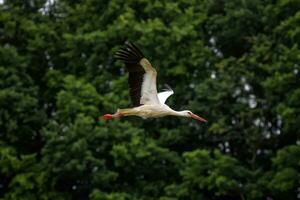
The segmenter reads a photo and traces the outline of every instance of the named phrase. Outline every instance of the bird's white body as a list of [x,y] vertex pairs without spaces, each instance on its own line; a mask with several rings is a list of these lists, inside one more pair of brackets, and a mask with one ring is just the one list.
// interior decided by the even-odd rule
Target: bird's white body
[[138,116],[144,118],[157,118],[166,116],[170,115],[177,116],[184,116],[184,113],[175,111],[168,106],[164,104],[158,104],[160,105],[154,104],[155,105],[147,104],[149,105],[144,105],[137,107],[126,109],[119,109],[116,114],[116,116],[129,116],[133,115]]

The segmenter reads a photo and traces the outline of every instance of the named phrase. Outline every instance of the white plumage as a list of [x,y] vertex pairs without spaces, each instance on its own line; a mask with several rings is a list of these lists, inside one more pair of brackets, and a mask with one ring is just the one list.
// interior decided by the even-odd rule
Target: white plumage
[[166,101],[168,97],[172,95],[173,93],[174,95],[174,91],[169,87],[168,88],[166,91],[161,92],[157,94],[160,104],[165,104]]

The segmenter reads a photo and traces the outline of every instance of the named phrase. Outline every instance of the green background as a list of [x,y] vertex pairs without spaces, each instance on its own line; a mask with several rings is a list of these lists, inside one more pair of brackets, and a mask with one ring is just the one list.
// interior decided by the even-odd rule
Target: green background
[[[78,200],[88,199],[95,200],[155,199],[164,200],[188,199],[195,200],[268,200],[275,199],[290,200],[300,198],[300,25],[300,0],[164,0],[50,0],[3,0],[0,5],[0,199],[35,200]],[[136,116],[108,121],[99,120],[99,116],[105,113],[113,113],[118,108],[130,107],[127,80],[123,64],[112,57],[126,40],[136,43],[158,71],[158,89],[162,89],[164,83],[168,83],[176,93],[166,102],[176,110],[189,109],[210,121],[206,125],[190,119],[170,117],[144,120]]]

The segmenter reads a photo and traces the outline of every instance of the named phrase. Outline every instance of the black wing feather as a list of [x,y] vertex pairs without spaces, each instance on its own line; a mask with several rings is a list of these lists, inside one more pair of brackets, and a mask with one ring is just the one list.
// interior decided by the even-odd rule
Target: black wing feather
[[167,84],[164,84],[165,89],[164,87],[163,91],[173,91],[171,87]]
[[145,71],[143,67],[139,64],[140,60],[145,57],[144,56],[137,46],[132,43],[128,42],[125,42],[125,45],[118,50],[115,55],[115,58],[124,62],[126,66],[126,68],[129,73],[128,83],[129,85],[129,92],[133,106],[135,107],[141,105],[140,102],[142,85],[144,77]]

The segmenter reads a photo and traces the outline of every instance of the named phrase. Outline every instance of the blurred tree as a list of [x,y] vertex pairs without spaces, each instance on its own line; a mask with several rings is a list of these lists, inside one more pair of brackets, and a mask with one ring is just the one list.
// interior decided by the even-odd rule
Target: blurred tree
[[[36,0],[16,1],[4,0],[0,5],[0,192],[0,199],[94,199],[159,199],[163,200],[186,199],[295,199],[299,197],[300,94],[299,90],[300,52],[300,5],[298,0],[259,1],[219,0],[164,1],[152,0],[107,1],[91,0]],[[159,90],[165,82],[173,87],[176,94],[167,101],[177,109],[187,108],[202,115],[210,121],[206,124],[179,118],[151,119],[130,118],[105,121],[97,119],[100,114],[130,105],[127,88],[127,76],[121,62],[115,62],[113,55],[126,39],[137,43],[158,71],[158,84]]]

